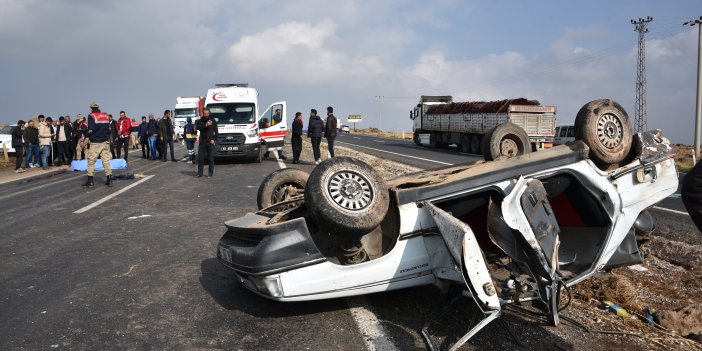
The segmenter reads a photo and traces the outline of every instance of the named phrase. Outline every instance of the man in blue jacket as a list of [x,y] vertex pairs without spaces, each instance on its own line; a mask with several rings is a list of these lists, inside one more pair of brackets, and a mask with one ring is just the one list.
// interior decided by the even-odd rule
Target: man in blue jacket
[[146,159],[150,157],[150,151],[148,145],[148,125],[147,121],[146,116],[141,116],[141,124],[139,124],[137,134],[142,151],[142,158]]

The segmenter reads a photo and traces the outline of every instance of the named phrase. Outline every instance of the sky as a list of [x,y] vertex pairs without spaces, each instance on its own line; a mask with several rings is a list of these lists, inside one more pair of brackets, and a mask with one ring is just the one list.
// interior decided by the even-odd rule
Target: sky
[[452,95],[456,102],[524,97],[557,106],[558,125],[572,123],[580,107],[593,99],[610,98],[620,102],[634,121],[634,111],[638,36],[629,20],[652,16],[646,43],[646,65],[648,129],[660,128],[675,143],[692,144],[696,92],[698,27],[683,26],[683,22],[702,16],[702,0],[657,1],[645,0],[597,1],[453,1],[357,1],[349,0],[329,1],[125,0],[121,1],[61,0],[0,0],[0,123],[12,123],[41,114],[53,116],[87,114],[90,101],[97,100],[105,112],[116,113],[124,109],[131,118],[174,108],[176,96],[204,95],[216,83],[247,83],[259,91],[260,113],[276,101],[287,100],[288,116],[299,110],[306,117],[312,107],[321,111],[331,104],[343,123],[350,114],[363,116],[357,127],[379,127],[391,131],[412,131],[409,112],[422,95]]

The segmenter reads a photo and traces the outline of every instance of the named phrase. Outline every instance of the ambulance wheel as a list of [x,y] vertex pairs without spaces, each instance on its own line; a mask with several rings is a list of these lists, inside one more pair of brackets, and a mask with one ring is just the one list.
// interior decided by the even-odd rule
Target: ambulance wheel
[[507,122],[499,125],[492,129],[487,140],[484,144],[483,153],[484,157],[487,161],[491,161],[501,157],[511,158],[532,152],[531,143],[527,134],[522,128],[511,122]]
[[589,156],[595,163],[607,165],[617,164],[625,159],[631,149],[633,138],[633,134],[631,122],[626,112],[620,104],[610,99],[598,99],[585,104],[579,111],[575,120],[575,138],[586,143],[590,149]]
[[296,196],[300,196],[304,195],[304,191],[308,180],[309,174],[299,169],[285,168],[273,172],[264,178],[259,187],[257,197],[257,203],[258,209],[268,208],[280,202],[288,200]]
[[383,220],[388,210],[389,204],[389,195],[388,186],[380,175],[369,165],[359,160],[349,157],[334,157],[324,161],[314,168],[309,177],[305,191],[305,204],[312,217],[326,223],[334,233],[351,235],[367,233],[379,225]]

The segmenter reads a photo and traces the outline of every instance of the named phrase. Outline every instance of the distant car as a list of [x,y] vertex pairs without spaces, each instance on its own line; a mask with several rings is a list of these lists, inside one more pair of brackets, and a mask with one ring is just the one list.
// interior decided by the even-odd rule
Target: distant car
[[3,127],[0,131],[0,154],[2,151],[2,145],[4,144],[8,151],[8,153],[14,153],[15,151],[13,147],[12,146],[12,134],[11,136],[12,131],[16,125],[11,125]]
[[340,127],[339,131],[341,132],[350,133],[350,129],[349,126],[344,125]]
[[554,138],[553,145],[561,145],[565,144],[569,142],[575,141],[575,127],[572,125],[562,125],[564,126],[559,126],[555,129],[554,134]]

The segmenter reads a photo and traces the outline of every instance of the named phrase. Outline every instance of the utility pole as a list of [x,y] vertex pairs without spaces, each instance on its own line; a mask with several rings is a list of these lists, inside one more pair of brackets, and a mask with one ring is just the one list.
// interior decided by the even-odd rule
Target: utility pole
[[645,43],[644,34],[648,32],[647,25],[654,19],[650,16],[644,19],[630,20],[631,24],[635,25],[635,31],[639,32],[638,49],[638,60],[637,73],[636,90],[635,113],[635,132],[641,132],[646,131],[647,127],[646,98],[645,58]]
[[385,96],[376,96],[374,97],[378,99],[378,103],[379,125],[379,129],[382,133],[382,117],[381,102],[384,97]]
[[683,23],[683,25],[698,26],[698,55],[697,78],[697,93],[696,104],[694,146],[694,156],[698,161],[700,157],[700,140],[702,132],[702,15],[697,20],[693,20]]

